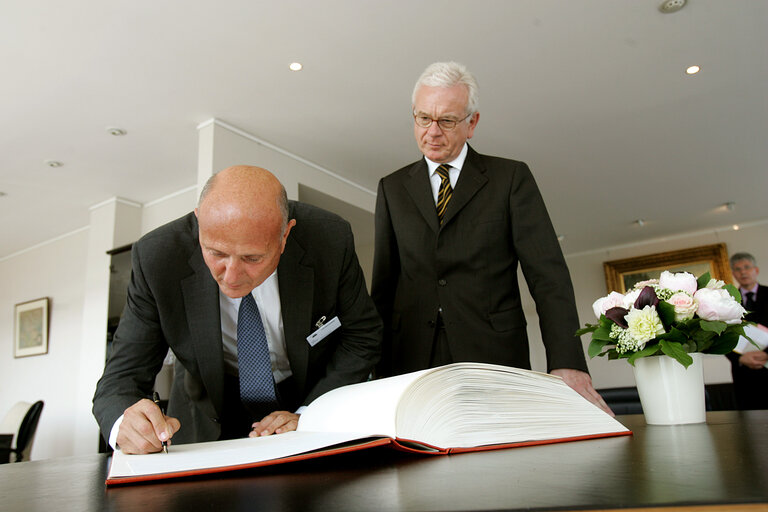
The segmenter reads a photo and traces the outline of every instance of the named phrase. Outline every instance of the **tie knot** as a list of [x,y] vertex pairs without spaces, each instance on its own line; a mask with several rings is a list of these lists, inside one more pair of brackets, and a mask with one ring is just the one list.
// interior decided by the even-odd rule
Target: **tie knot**
[[441,164],[436,170],[437,173],[443,181],[444,180],[449,179],[449,172],[450,166],[445,164]]

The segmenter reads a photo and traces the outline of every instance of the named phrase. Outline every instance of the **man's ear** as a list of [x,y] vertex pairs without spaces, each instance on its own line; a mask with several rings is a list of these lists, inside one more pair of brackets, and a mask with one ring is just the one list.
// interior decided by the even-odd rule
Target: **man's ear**
[[287,240],[289,234],[292,228],[296,225],[296,221],[295,219],[291,219],[288,223],[284,232],[281,243],[281,254],[283,253]]

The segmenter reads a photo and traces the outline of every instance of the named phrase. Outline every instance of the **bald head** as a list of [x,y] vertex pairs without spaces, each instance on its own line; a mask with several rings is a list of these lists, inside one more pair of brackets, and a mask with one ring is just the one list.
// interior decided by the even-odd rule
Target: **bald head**
[[205,261],[223,293],[232,298],[242,297],[259,285],[276,269],[290,230],[295,224],[295,220],[288,221],[287,197],[282,185],[273,174],[262,168],[247,166],[234,166],[223,170],[210,178],[202,190],[196,213],[198,219],[200,244]]

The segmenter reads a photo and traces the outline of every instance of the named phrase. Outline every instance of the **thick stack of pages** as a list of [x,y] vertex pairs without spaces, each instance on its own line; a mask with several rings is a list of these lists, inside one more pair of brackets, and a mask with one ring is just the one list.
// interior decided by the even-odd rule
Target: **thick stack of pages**
[[171,446],[168,454],[127,455],[115,451],[107,480],[108,485],[219,472],[270,465],[387,445],[407,451],[429,453],[450,453],[507,448],[631,434],[628,429],[575,392],[558,377],[522,369],[479,363],[457,363],[436,368],[338,388],[318,398],[301,415],[297,431],[273,436]]

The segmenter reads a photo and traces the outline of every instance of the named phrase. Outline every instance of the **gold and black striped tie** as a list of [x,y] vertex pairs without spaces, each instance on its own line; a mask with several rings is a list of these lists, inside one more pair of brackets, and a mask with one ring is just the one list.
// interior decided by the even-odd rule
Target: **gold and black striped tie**
[[450,166],[446,164],[441,164],[436,171],[441,178],[441,182],[438,193],[438,197],[436,206],[439,222],[442,224],[447,205],[451,198],[452,194],[452,188],[450,184],[449,171]]

